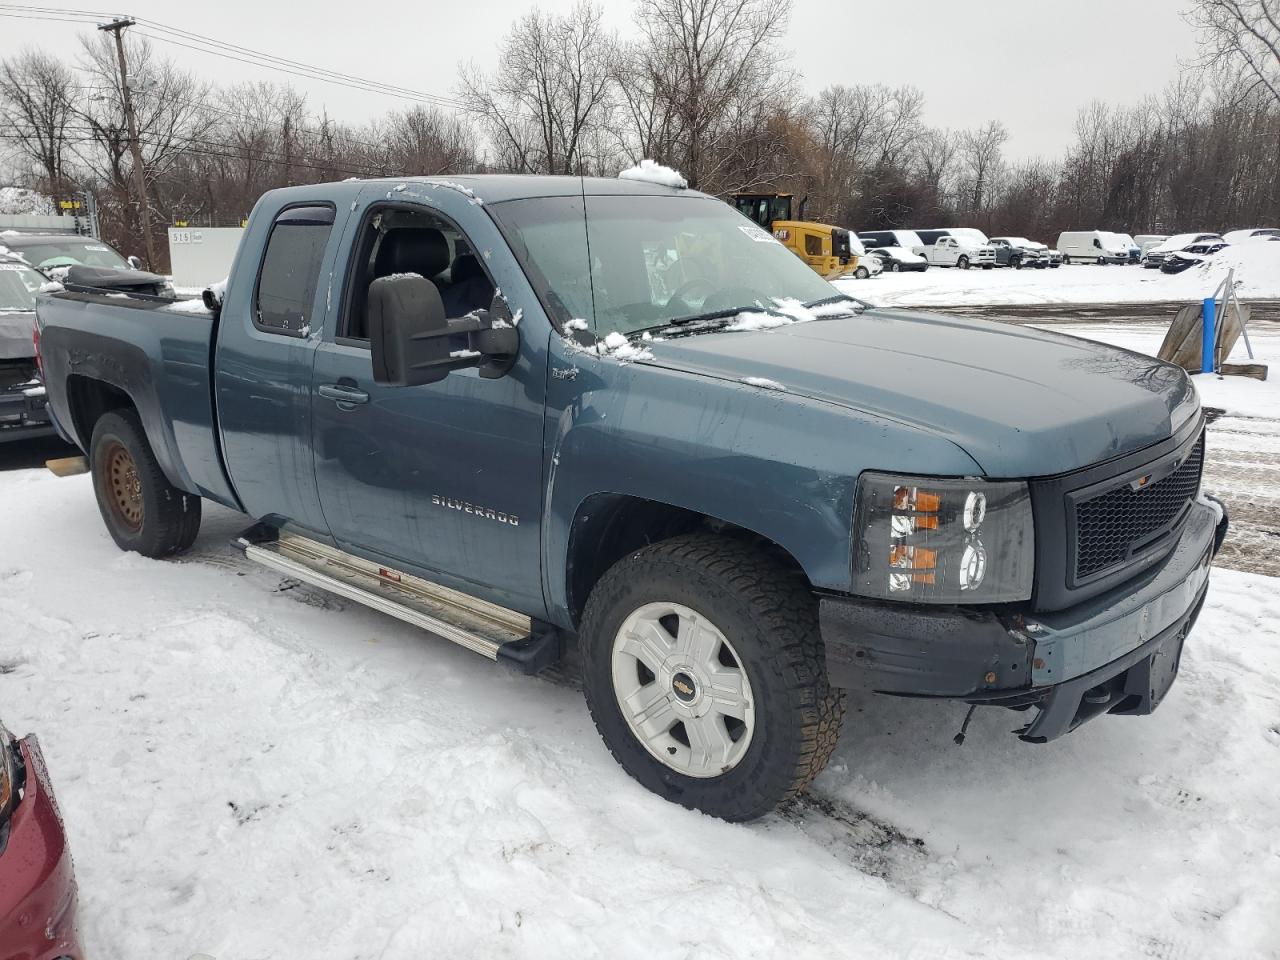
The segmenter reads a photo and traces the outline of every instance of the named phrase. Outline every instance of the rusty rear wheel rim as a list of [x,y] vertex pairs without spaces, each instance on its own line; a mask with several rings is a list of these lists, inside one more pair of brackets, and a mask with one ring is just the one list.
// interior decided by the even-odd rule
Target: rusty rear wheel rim
[[122,524],[133,532],[141,528],[144,516],[144,510],[140,478],[134,459],[125,446],[113,441],[104,452],[104,462],[106,467],[107,497],[113,513]]

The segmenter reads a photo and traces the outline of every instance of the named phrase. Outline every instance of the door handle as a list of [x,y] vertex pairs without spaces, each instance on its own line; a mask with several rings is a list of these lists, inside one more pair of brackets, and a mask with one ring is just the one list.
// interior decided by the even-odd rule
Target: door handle
[[369,394],[352,386],[341,384],[322,384],[316,390],[321,397],[337,402],[341,406],[368,403]]

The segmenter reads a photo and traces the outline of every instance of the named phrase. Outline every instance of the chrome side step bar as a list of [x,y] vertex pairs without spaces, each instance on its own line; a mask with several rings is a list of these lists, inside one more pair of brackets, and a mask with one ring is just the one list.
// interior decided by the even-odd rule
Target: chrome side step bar
[[559,659],[559,637],[554,628],[535,623],[527,616],[401,571],[395,570],[300,536],[282,534],[259,523],[233,541],[249,560],[292,578],[359,603],[440,636],[489,659],[507,663],[525,673],[535,673]]

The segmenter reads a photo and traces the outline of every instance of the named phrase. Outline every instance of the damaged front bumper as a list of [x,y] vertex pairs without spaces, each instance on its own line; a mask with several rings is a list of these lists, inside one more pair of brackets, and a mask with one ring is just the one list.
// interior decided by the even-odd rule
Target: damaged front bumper
[[47,412],[45,387],[37,382],[21,384],[0,392],[0,442],[53,435],[56,431]]
[[1153,712],[1176,677],[1182,644],[1203,605],[1211,562],[1226,534],[1228,519],[1222,503],[1204,496],[1194,503],[1177,542],[1163,562],[1117,588],[1067,609],[1034,616],[979,609],[872,602],[843,597],[822,597],[819,612],[830,681],[834,686],[908,696],[957,699],[971,703],[1039,710],[1019,736],[1032,742],[1048,742],[1101,713],[1133,715]]

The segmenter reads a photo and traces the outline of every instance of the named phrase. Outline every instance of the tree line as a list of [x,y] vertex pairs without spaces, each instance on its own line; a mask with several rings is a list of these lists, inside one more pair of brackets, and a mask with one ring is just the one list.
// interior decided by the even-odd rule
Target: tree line
[[[286,83],[213,84],[159,53],[145,37],[127,38],[130,81],[154,223],[238,224],[263,192],[274,187],[356,177],[502,172],[611,175],[645,156],[679,169],[693,187],[715,194],[776,190],[807,198],[807,217],[859,229],[970,225],[989,232],[1050,240],[1063,228],[1100,228],[1140,234],[1280,223],[1280,0],[1197,0],[1190,15],[1200,32],[1203,56],[1161,95],[1130,106],[1092,102],[1078,112],[1072,144],[1062,157],[1012,161],[1004,155],[1008,132],[998,119],[967,131],[933,127],[923,121],[924,95],[914,87],[851,82],[808,93],[782,47],[791,0],[636,0],[626,36],[607,28],[602,5],[585,0],[564,16],[535,9],[510,25],[491,65],[459,64],[457,88],[439,102],[420,101],[361,124],[337,122]],[[97,200],[105,239],[125,250],[141,251],[140,224],[118,66],[109,36],[84,37],[72,58],[32,49],[0,61],[0,145],[10,157],[6,180],[56,196],[89,191]]]

